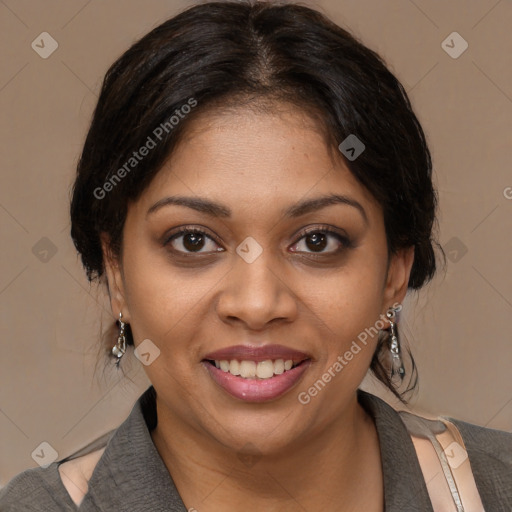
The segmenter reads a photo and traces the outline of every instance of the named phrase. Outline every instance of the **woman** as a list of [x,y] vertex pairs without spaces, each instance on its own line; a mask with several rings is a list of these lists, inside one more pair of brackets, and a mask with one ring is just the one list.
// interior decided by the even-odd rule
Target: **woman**
[[512,511],[512,434],[455,421],[430,421],[397,412],[378,397],[358,389],[369,368],[400,400],[414,387],[414,366],[406,363],[398,332],[398,313],[408,290],[418,290],[435,275],[434,228],[437,197],[432,184],[432,163],[424,135],[403,88],[376,54],[316,11],[294,4],[220,2],[194,6],[154,29],[116,61],[107,73],[78,167],[71,208],[71,234],[89,278],[106,282],[119,333],[107,347],[118,366],[131,344],[152,385],[137,402],[127,420],[92,450],[16,476],[0,494],[0,510],[140,511],[352,511],[381,512],[451,510]]

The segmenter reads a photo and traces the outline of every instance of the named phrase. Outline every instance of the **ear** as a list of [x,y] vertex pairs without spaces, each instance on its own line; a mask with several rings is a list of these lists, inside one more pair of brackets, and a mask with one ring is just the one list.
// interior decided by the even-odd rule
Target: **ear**
[[384,291],[383,302],[384,314],[390,306],[396,304],[401,304],[405,297],[408,289],[408,283],[414,259],[414,246],[398,250],[396,254],[391,255]]
[[104,263],[107,280],[107,285],[113,314],[116,319],[120,318],[118,313],[122,313],[124,323],[130,323],[130,315],[125,298],[124,281],[121,263],[118,258],[113,253],[110,242],[110,238],[105,232],[100,235]]

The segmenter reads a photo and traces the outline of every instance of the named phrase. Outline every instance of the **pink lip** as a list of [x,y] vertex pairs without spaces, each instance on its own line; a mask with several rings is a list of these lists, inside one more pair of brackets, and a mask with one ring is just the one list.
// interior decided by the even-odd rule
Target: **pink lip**
[[[203,361],[202,363],[207,369],[210,375],[216,383],[232,396],[248,402],[262,402],[276,399],[291,389],[299,380],[312,362],[308,359],[292,369],[286,371],[282,374],[274,376],[268,379],[262,379],[256,378],[248,379],[236,376],[217,368],[209,362]],[[250,360],[255,360],[251,356]]]
[[239,360],[249,360],[257,362],[268,360],[275,360],[280,359],[287,360],[291,360],[296,363],[312,357],[305,353],[280,345],[273,344],[273,345],[258,346],[242,345],[238,345],[224,348],[210,353],[204,356],[204,359],[211,360],[230,360],[234,359]]

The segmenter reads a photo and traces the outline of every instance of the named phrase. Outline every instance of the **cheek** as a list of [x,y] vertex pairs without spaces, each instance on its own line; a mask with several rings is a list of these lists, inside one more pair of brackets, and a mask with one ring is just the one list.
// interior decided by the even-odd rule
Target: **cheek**
[[123,259],[123,264],[125,279],[125,295],[134,333],[135,344],[147,338],[151,339],[163,352],[169,348],[171,343],[174,349],[182,340],[187,340],[186,333],[194,319],[197,326],[197,316],[202,304],[201,300],[212,286],[208,286],[209,280],[174,270],[171,266],[159,252],[141,243],[132,245],[131,250],[127,250]]
[[351,260],[348,265],[320,280],[316,279],[305,284],[304,296],[308,298],[308,307],[324,327],[325,333],[330,341],[326,355],[330,361],[343,354],[351,347],[353,341],[358,341],[362,351],[368,346],[374,347],[377,341],[376,331],[382,326],[381,322],[377,323],[377,329],[372,329],[380,318],[382,303],[383,289],[386,267],[381,255],[376,251],[366,251],[360,250]]

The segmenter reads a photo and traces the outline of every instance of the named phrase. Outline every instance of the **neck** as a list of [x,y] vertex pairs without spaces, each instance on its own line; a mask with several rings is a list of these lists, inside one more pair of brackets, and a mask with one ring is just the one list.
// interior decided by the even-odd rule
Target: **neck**
[[157,410],[158,424],[151,434],[154,443],[171,476],[182,499],[189,510],[197,509],[202,512],[246,509],[249,502],[251,511],[278,512],[304,510],[312,512],[329,510],[346,511],[364,510],[368,512],[383,512],[383,484],[378,436],[373,420],[357,401],[356,395],[342,415],[330,424],[310,432],[281,450],[265,454],[250,443],[245,444],[244,450],[233,451],[201,432],[179,422],[174,415],[168,414],[157,398]]

